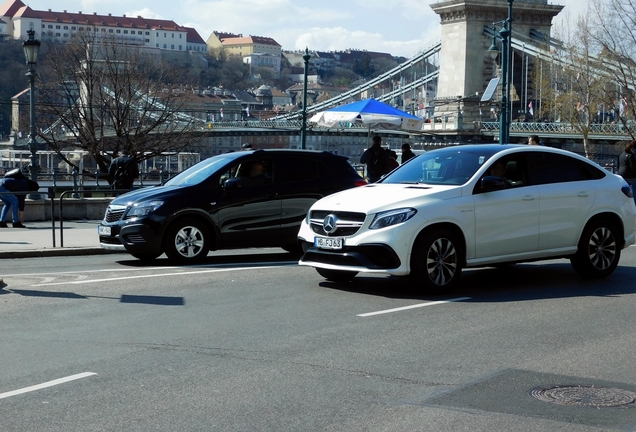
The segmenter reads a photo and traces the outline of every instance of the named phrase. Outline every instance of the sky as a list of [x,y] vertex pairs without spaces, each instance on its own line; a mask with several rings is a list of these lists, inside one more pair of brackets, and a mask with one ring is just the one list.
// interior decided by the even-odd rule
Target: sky
[[[433,12],[430,6],[439,0],[208,0],[21,0],[33,9],[89,13],[135,16],[171,20],[182,26],[195,28],[205,41],[213,31],[229,32],[237,34],[272,37],[286,50],[302,50],[333,51],[349,49],[356,49],[389,53],[395,56],[411,57],[437,42],[440,37],[439,16]],[[572,21],[586,10],[589,0],[548,0],[548,3],[566,6],[555,21],[556,26],[563,20]]]

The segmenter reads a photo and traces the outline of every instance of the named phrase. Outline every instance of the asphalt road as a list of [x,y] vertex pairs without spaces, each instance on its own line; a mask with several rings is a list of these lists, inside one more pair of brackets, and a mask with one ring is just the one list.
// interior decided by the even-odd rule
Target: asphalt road
[[[214,253],[203,266],[175,267],[160,259],[148,266],[125,255],[8,259],[0,260],[4,283],[0,297],[0,431],[549,431],[636,430],[636,405],[629,397],[636,394],[634,311],[636,307],[636,247],[628,248],[617,271],[605,281],[584,281],[575,274],[567,261],[559,260],[495,269],[465,270],[460,289],[446,296],[430,297],[413,292],[401,279],[363,276],[343,285],[326,282],[312,268],[298,267],[293,257],[277,249]],[[546,402],[536,394],[554,397]]]

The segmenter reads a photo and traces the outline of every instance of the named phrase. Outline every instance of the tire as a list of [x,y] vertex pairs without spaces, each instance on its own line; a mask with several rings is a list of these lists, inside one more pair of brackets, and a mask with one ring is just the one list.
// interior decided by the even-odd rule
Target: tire
[[328,280],[335,282],[347,282],[352,280],[356,276],[358,272],[350,271],[332,270],[330,269],[316,268],[316,271],[323,277]]
[[142,261],[150,261],[154,260],[159,256],[162,254],[150,253],[130,253],[133,257],[138,259]]
[[460,277],[462,269],[462,257],[460,244],[457,236],[447,229],[435,229],[424,233],[414,246],[411,261],[411,271],[410,276],[411,284],[418,290],[434,294],[439,294],[450,291],[456,284]]
[[570,258],[572,266],[577,273],[584,277],[592,279],[604,278],[611,274],[616,268],[620,259],[621,254],[621,250],[618,243],[619,233],[614,224],[604,219],[589,222],[584,230],[578,244],[578,249],[575,255]]
[[184,219],[176,222],[168,229],[165,241],[165,251],[168,258],[174,261],[182,263],[193,263],[200,262],[207,256],[210,246],[210,238],[207,227],[201,222],[195,219]]

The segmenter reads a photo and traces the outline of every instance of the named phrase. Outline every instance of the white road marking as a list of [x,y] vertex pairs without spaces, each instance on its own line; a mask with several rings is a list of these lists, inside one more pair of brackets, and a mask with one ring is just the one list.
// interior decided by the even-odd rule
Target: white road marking
[[385,310],[373,312],[358,314],[357,316],[361,317],[365,317],[396,312],[412,309],[449,303],[453,302],[457,302],[472,299],[469,297],[461,297],[459,298],[452,299],[441,301],[436,301],[418,304],[396,308]]
[[61,384],[98,374],[91,372],[86,372],[78,374],[58,379],[32,386],[4,393],[0,393],[0,399],[2,399],[22,394],[39,390]]
[[111,278],[88,280],[69,281],[52,283],[35,284],[30,286],[34,287],[60,285],[84,284],[105,282],[149,278],[172,276],[192,275],[201,274],[232,271],[253,270],[260,270],[270,268],[287,267],[285,266],[261,266],[259,267],[243,267],[220,269],[201,270],[197,271],[182,272],[166,273],[156,274],[140,275]]

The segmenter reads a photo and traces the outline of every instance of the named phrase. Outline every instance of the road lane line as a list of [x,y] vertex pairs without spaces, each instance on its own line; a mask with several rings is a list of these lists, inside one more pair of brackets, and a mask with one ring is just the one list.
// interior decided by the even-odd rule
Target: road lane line
[[396,308],[385,310],[373,312],[359,314],[356,316],[362,317],[366,317],[396,312],[412,309],[449,303],[453,302],[457,302],[472,299],[469,297],[461,297],[459,298],[452,299],[441,301],[436,301],[418,304]]
[[80,379],[95,375],[98,373],[88,372],[78,374],[58,379],[32,386],[4,393],[0,393],[0,399],[2,399],[22,394],[39,390],[61,384]]
[[194,271],[184,272],[165,273],[155,274],[141,275],[120,277],[89,280],[70,281],[51,283],[45,283],[30,285],[34,287],[61,285],[85,284],[125,280],[136,279],[151,278],[171,276],[194,275],[221,272],[249,270],[259,270],[273,268],[288,267],[281,265],[277,265],[275,266],[245,267],[241,267],[222,269],[214,269]]

